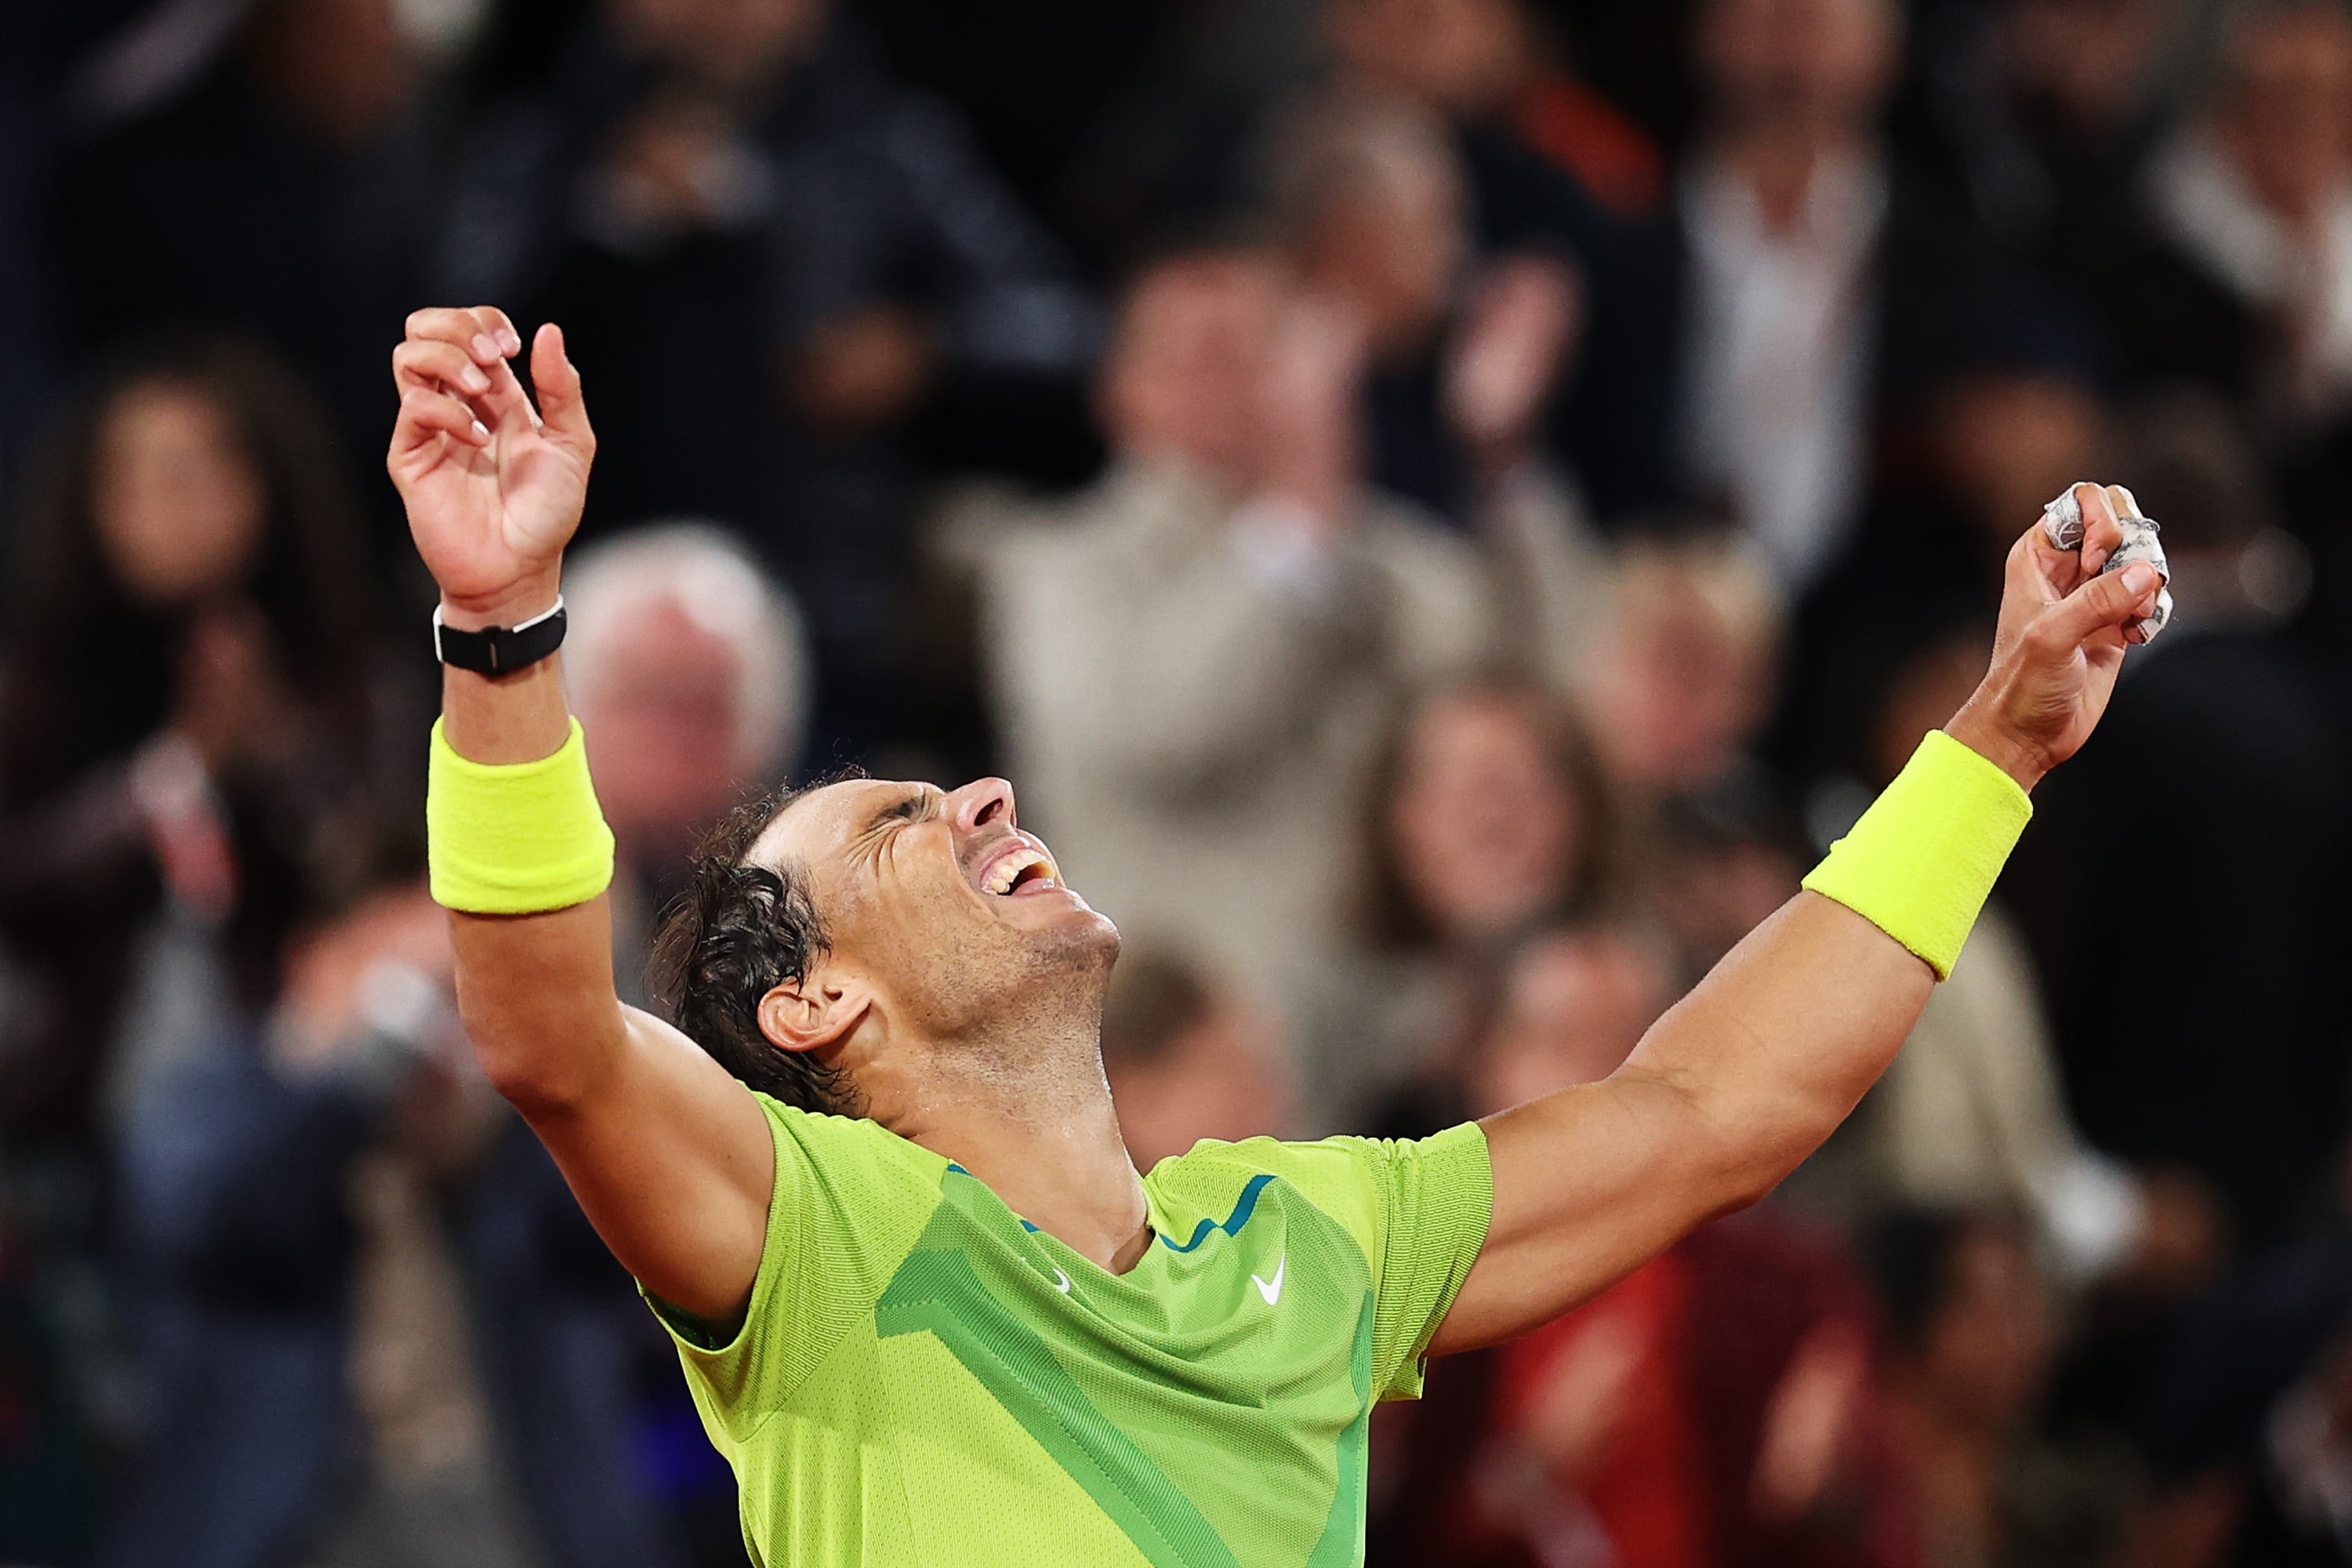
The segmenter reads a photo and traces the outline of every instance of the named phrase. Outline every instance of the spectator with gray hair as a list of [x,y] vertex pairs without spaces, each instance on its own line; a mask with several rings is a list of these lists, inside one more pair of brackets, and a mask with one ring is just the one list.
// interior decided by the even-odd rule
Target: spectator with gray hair
[[654,912],[701,831],[750,784],[790,771],[802,751],[810,715],[810,661],[802,616],[794,602],[726,531],[707,521],[670,521],[620,534],[583,552],[565,580],[574,628],[565,649],[566,682],[597,765],[604,807],[626,875],[615,879],[622,974],[635,974]]

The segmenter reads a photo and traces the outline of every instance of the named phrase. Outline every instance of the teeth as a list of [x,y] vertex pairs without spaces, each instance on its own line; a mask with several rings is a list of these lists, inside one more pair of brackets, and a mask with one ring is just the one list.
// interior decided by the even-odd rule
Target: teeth
[[1000,896],[1009,893],[1015,880],[1031,867],[1044,866],[1047,879],[1055,877],[1055,868],[1049,858],[1034,849],[1023,848],[1006,855],[992,868],[984,886],[984,891]]

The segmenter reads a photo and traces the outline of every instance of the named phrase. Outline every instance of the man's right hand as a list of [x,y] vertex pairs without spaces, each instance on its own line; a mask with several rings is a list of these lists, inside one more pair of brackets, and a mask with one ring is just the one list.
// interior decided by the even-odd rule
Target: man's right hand
[[408,317],[405,340],[393,353],[401,405],[386,467],[404,502],[415,546],[441,589],[446,621],[465,629],[522,620],[551,607],[556,596],[561,553],[579,523],[595,444],[582,399],[581,380],[552,322],[541,326],[532,345],[530,369],[540,405],[536,410],[508,361],[521,351],[521,340],[507,316],[495,307],[422,310]]

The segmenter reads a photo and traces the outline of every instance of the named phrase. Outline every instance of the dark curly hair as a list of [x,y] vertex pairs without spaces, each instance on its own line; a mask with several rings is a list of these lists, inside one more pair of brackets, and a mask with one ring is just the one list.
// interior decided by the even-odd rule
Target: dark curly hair
[[760,1001],[776,984],[803,979],[830,943],[803,878],[792,867],[774,869],[747,862],[747,854],[764,830],[807,789],[780,790],[740,805],[713,828],[695,853],[688,885],[665,911],[653,950],[653,990],[674,1025],[749,1087],[809,1112],[861,1115],[864,1100],[845,1073],[809,1052],[781,1049],[765,1037],[757,1019]]

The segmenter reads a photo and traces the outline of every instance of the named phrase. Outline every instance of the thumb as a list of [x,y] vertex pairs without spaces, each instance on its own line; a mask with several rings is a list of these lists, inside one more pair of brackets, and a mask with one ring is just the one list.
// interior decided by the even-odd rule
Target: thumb
[[2085,643],[2103,629],[2119,628],[2153,610],[2153,598],[2162,584],[2162,574],[2147,563],[2136,563],[2118,571],[2096,575],[2044,613],[2042,626],[2044,637],[2066,652]]
[[567,354],[561,328],[551,321],[539,327],[532,343],[531,374],[545,432],[564,445],[593,447],[593,437],[586,413],[581,374]]

